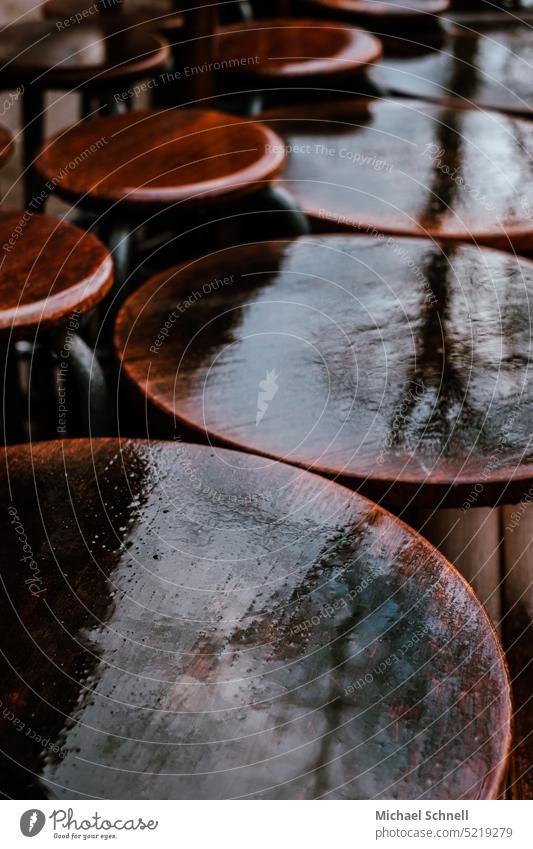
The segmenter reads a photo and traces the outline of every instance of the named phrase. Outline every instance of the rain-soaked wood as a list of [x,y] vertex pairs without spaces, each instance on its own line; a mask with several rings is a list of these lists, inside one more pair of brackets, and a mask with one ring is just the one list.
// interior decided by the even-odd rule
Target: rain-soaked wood
[[[262,189],[282,170],[285,160],[283,144],[275,132],[261,124],[219,112],[196,109],[168,109],[156,111],[144,111],[86,121],[58,134],[46,144],[36,159],[36,169],[45,181],[52,182],[63,197],[97,207],[105,207],[121,202],[132,207],[159,207],[173,204],[203,207],[210,201],[230,200]],[[79,161],[81,152],[91,150],[75,168],[65,169],[64,162]]]
[[221,443],[291,462],[341,479],[373,499],[400,506],[461,507],[465,510],[518,499],[533,481],[533,463],[530,440],[533,399],[530,376],[531,303],[533,264],[503,252],[415,239],[383,239],[360,236],[333,235],[251,245],[220,251],[154,277],[129,298],[118,317],[115,343],[128,381],[169,434],[182,422]]
[[113,278],[113,265],[109,251],[97,238],[73,225],[46,215],[35,215],[21,210],[0,214],[0,243],[3,247],[3,260],[0,266],[0,337],[6,338],[28,335],[33,337],[38,328],[47,329],[58,326],[76,311],[76,315],[88,311],[102,300],[110,289]]
[[346,798],[457,799],[494,797],[502,786],[510,737],[510,699],[504,658],[488,619],[470,588],[435,549],[391,515],[345,489],[295,468],[238,453],[182,444],[97,440],[33,444],[9,449],[0,481],[3,503],[0,528],[7,554],[2,562],[0,790],[14,798]]
[[311,216],[316,228],[374,230],[401,235],[420,235],[457,240],[474,240],[478,243],[505,249],[533,249],[532,182],[530,163],[533,152],[533,123],[496,113],[453,109],[411,100],[378,101],[374,100],[346,100],[322,105],[315,103],[272,111],[260,117],[284,137],[290,154],[283,178],[304,212]]
[[512,17],[489,27],[481,20],[469,20],[468,27],[450,26],[433,45],[423,33],[418,35],[411,32],[404,41],[398,35],[393,41],[375,74],[376,81],[382,86],[397,94],[411,96],[455,106],[476,106],[530,116],[533,111],[533,94],[528,75],[531,49],[531,28],[519,22],[512,23]]
[[509,768],[508,795],[514,799],[533,799],[533,766],[531,756],[533,732],[533,701],[531,683],[533,656],[533,511],[532,503],[533,493],[531,489],[520,503],[504,508],[504,535],[505,557],[504,592],[505,614],[503,622],[503,636],[513,684],[514,713],[513,718],[514,736]]
[[225,63],[225,73],[240,79],[248,79],[265,86],[272,85],[295,84],[299,81],[317,83],[350,77],[366,68],[381,56],[382,49],[379,40],[368,33],[350,26],[307,19],[261,19],[251,22],[227,25],[217,31],[217,59]]

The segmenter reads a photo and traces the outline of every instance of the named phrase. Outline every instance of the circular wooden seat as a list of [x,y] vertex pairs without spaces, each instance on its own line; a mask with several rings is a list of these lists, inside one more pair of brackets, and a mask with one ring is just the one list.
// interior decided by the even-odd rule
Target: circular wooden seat
[[48,216],[21,211],[0,214],[0,245],[2,249],[2,263],[0,267],[0,338],[33,334],[40,327],[48,329],[59,324],[76,310],[82,313],[89,310],[103,299],[112,285],[113,274],[111,257],[107,249],[97,238],[73,225]]
[[169,433],[181,422],[220,443],[290,462],[337,478],[375,500],[396,505],[461,506],[471,498],[474,505],[518,501],[533,481],[533,457],[530,442],[533,391],[529,377],[530,320],[533,264],[502,252],[421,240],[336,235],[263,243],[220,251],[152,278],[125,302],[116,322],[115,343],[127,379],[148,405],[148,415]]
[[389,24],[396,24],[404,22],[412,22],[413,19],[426,18],[430,19],[447,11],[450,5],[450,0],[305,0],[305,6],[323,11],[329,14],[335,14],[346,18],[352,15],[355,19],[362,18],[375,20],[377,25],[382,23]]
[[412,100],[377,101],[361,99],[278,109],[260,117],[285,139],[289,157],[283,176],[292,195],[318,228],[372,231],[460,240],[472,240],[495,248],[533,249],[532,186],[530,160],[533,149],[533,124],[506,116],[469,110],[453,110]]
[[[459,106],[472,105],[514,113],[530,115],[533,110],[533,95],[528,80],[529,64],[531,57],[531,30],[522,24],[507,24],[477,33],[478,26],[467,29],[455,27],[447,32],[443,42],[435,48],[430,47],[412,56],[407,43],[387,56],[376,71],[375,78],[383,86],[396,93]],[[409,39],[421,43],[423,38],[410,33]]]
[[113,82],[134,80],[164,66],[170,60],[170,49],[167,43],[155,33],[138,28],[118,32],[101,22],[78,26],[74,25],[60,31],[54,22],[41,20],[14,24],[3,29],[0,33],[0,80],[1,84],[18,86],[26,84],[43,88],[74,88],[79,86],[101,88]]
[[183,15],[173,10],[173,4],[168,0],[124,0],[116,3],[116,7],[108,2],[100,5],[92,0],[47,0],[41,8],[44,16],[57,22],[64,22],[65,27],[70,26],[73,18],[75,23],[95,21],[95,15],[100,19],[104,18],[106,22],[110,21],[124,28],[146,25],[155,30],[164,32],[170,30],[180,29],[183,25]]
[[[261,464],[240,453],[187,444],[73,440],[8,449],[0,483],[6,505],[0,520],[6,551],[2,575],[3,710],[0,716],[0,790],[13,798],[343,798],[458,799],[495,797],[502,782],[510,739],[510,695],[505,663],[487,615],[463,579],[431,545],[377,506],[319,477],[276,463]],[[32,555],[20,561],[26,541]]]
[[[273,131],[259,123],[213,111],[190,109],[141,112],[92,120],[62,132],[50,140],[36,159],[36,169],[46,181],[54,181],[60,194],[70,200],[81,200],[84,205],[108,206],[121,201],[135,207],[157,207],[181,204],[204,206],[208,202],[224,200],[245,195],[262,188],[279,173],[285,161],[284,146]],[[63,163],[79,160],[80,154],[87,150],[95,150],[74,168],[66,170]]]
[[361,30],[339,24],[303,19],[261,19],[257,21],[230,25],[220,29],[217,35],[217,56],[224,72],[232,76],[258,81],[265,85],[293,84],[299,81],[313,81],[350,76],[376,61],[381,56],[381,44],[376,38]]

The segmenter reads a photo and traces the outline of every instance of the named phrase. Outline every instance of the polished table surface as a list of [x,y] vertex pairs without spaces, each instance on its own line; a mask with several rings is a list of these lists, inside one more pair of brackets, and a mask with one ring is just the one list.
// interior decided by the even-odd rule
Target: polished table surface
[[533,481],[533,450],[530,443],[533,401],[530,358],[533,263],[503,252],[458,245],[439,245],[426,240],[334,235],[256,244],[219,251],[157,276],[136,291],[123,306],[116,325],[116,345],[126,380],[123,391],[134,389],[153,424],[171,435],[182,423],[221,443],[271,456],[337,477],[370,497],[400,506],[478,506],[519,500]]
[[530,26],[509,17],[491,26],[484,25],[482,20],[470,22],[468,26],[450,26],[447,31],[442,30],[432,43],[427,34],[412,32],[403,40],[398,35],[374,76],[375,81],[393,93],[464,106],[478,106],[488,109],[497,109],[511,113],[529,115],[533,112],[533,88],[531,84],[533,49],[533,33]]
[[533,217],[531,160],[533,155],[533,123],[494,113],[451,109],[417,101],[405,100],[344,100],[326,104],[313,103],[268,112],[261,119],[284,138],[290,156],[282,178],[298,203],[312,218],[316,228],[380,230],[390,233],[475,241],[495,247],[533,249]]
[[509,743],[511,706],[505,665],[488,618],[467,584],[427,542],[373,504],[322,478],[282,464],[257,462],[237,453],[178,443],[100,440],[45,443],[9,448],[0,479],[3,501],[0,528],[7,553],[2,562],[0,792],[14,798],[413,798],[484,798],[494,796],[502,782]]

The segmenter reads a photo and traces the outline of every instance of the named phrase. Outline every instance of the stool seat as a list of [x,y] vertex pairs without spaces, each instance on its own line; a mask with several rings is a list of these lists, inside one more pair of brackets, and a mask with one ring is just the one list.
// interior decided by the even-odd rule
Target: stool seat
[[374,230],[401,235],[424,236],[456,240],[474,240],[478,243],[505,249],[529,250],[533,248],[533,230],[531,210],[532,180],[530,162],[533,151],[533,124],[496,113],[483,113],[473,110],[454,110],[414,100],[393,100],[359,99],[278,109],[263,114],[260,119],[284,137],[289,155],[283,178],[297,202],[312,219],[316,229]]
[[0,717],[0,790],[9,798],[215,799],[219,798],[444,799],[494,798],[502,785],[510,739],[511,708],[508,677],[498,640],[480,603],[461,577],[433,547],[390,514],[339,486],[294,468],[196,444],[107,440],[41,443],[8,449],[0,476],[0,495],[10,507],[0,513],[0,532],[7,548],[2,564],[2,713]]
[[213,441],[293,463],[338,479],[375,500],[396,505],[471,507],[519,500],[533,482],[533,450],[530,443],[533,402],[530,357],[533,263],[502,252],[424,240],[334,235],[255,244],[228,249],[158,275],[139,288],[123,305],[116,324],[115,343],[125,377],[157,427],[170,434],[183,423]]
[[95,20],[96,15],[100,19],[105,19],[106,23],[112,22],[126,29],[143,24],[157,31],[175,30],[181,28],[184,22],[183,15],[174,11],[172,0],[121,0],[117,0],[115,8],[112,2],[101,4],[92,0],[47,0],[42,7],[42,13],[46,18],[65,23],[65,27],[71,25],[72,18],[77,22],[87,23]]
[[87,24],[83,26],[73,25],[61,31],[53,21],[40,20],[11,25],[0,31],[0,84],[16,86],[26,84],[41,88],[102,87],[109,81],[122,80],[126,83],[166,64],[170,58],[170,47],[158,34],[143,29],[137,28],[118,32],[103,22]]
[[[136,208],[168,206],[174,204],[204,206],[209,201],[214,202],[248,194],[261,188],[281,171],[285,160],[284,145],[272,130],[256,122],[217,112],[197,109],[168,109],[168,110],[140,112],[91,120],[60,133],[48,142],[36,159],[35,168],[45,181],[53,181],[61,195],[70,200],[82,200],[84,205],[107,206],[120,202]],[[74,168],[65,170],[65,163],[79,161],[81,152],[94,150]]]
[[450,0],[305,0],[305,7],[319,9],[327,13],[338,13],[344,15],[374,19],[377,26],[382,22],[390,23],[440,15],[448,10],[450,6]]
[[[439,45],[428,44],[425,50],[418,48],[414,56],[407,42],[391,50],[376,70],[374,79],[387,89],[396,93],[458,106],[476,106],[513,113],[529,115],[533,112],[533,95],[528,77],[531,54],[531,29],[523,24],[510,24],[508,20],[503,24],[486,29],[481,22],[470,22],[468,29],[456,26],[448,29]],[[409,38],[419,45],[424,43],[424,35],[417,36],[410,33]]]
[[303,19],[261,19],[257,21],[229,25],[219,30],[217,36],[217,56],[226,74],[240,78],[253,79],[265,84],[295,83],[299,80],[316,80],[350,76],[378,60],[382,51],[380,42],[368,33],[342,24]]
[[0,244],[2,248],[2,262],[0,266],[0,339],[34,334],[40,328],[48,329],[61,324],[73,311],[86,312],[102,300],[111,287],[113,278],[112,259],[106,247],[95,237],[77,227],[49,216],[21,211],[0,214]]

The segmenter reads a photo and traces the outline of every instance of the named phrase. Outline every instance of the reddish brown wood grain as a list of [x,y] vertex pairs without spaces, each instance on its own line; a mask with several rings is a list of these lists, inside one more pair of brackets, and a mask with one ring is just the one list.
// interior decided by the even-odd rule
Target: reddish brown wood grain
[[34,20],[11,25],[2,29],[0,33],[0,82],[6,85],[37,84],[42,87],[65,87],[88,86],[101,87],[112,80],[127,82],[151,72],[166,65],[170,58],[170,47],[157,33],[137,27],[117,32],[112,25],[108,26],[99,18],[99,22],[78,26],[74,25],[61,30],[51,21]]
[[34,335],[38,327],[47,328],[58,325],[74,311],[86,312],[102,300],[111,287],[113,278],[112,259],[106,247],[95,237],[77,227],[49,216],[20,211],[0,214],[0,248],[2,259],[0,267],[0,337]]
[[[71,200],[83,200],[84,205],[105,206],[119,202],[135,206],[159,207],[173,204],[202,206],[211,201],[229,200],[261,189],[279,173],[286,161],[282,141],[271,129],[253,121],[217,112],[197,109],[169,109],[160,111],[140,112],[92,120],[60,133],[48,142],[36,159],[36,168],[45,180],[55,182],[58,193]],[[95,150],[79,163],[80,153],[87,150]],[[76,168],[66,169],[65,162],[78,162]]]
[[368,33],[342,24],[305,19],[261,19],[257,21],[230,25],[219,29],[217,36],[217,55],[219,60],[225,63],[224,72],[238,77],[260,79],[262,83],[282,84],[284,80],[293,83],[299,79],[319,81],[323,78],[327,79],[350,76],[378,60],[382,51],[380,42]]
[[505,249],[528,250],[533,248],[532,183],[530,161],[533,151],[533,124],[496,113],[450,109],[413,100],[359,100],[321,104],[313,103],[269,112],[260,118],[284,137],[290,153],[283,179],[300,205],[312,218],[317,229],[353,229],[458,240],[474,240],[478,243]]
[[533,410],[530,363],[533,264],[503,252],[417,240],[337,235],[256,244],[220,251],[154,277],[132,295],[123,306],[116,325],[116,347],[128,382],[164,420],[167,434],[183,422],[215,441],[291,462],[343,480],[375,500],[401,506],[462,507],[466,510],[519,498],[533,482],[533,461],[530,439]]
[[7,552],[2,562],[0,790],[14,798],[321,798],[462,799],[495,797],[504,774],[510,735],[510,698],[504,659],[490,623],[472,591],[437,551],[392,516],[345,489],[297,469],[232,452],[185,444],[97,440],[33,444],[7,450],[0,480],[1,497],[7,507],[0,515],[0,530]]

